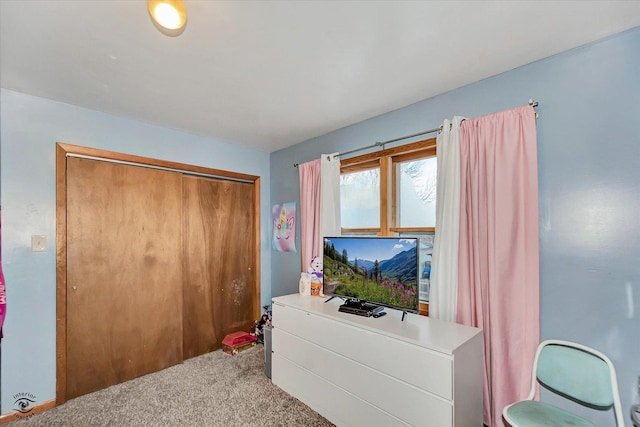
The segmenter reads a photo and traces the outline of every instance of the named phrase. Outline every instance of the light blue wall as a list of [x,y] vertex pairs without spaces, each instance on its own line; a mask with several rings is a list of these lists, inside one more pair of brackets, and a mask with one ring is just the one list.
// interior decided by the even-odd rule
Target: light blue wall
[[[523,105],[532,97],[539,101],[538,140],[540,223],[541,339],[555,338],[576,341],[599,349],[612,358],[618,372],[619,387],[627,421],[630,405],[637,401],[636,387],[640,368],[640,27],[611,38],[557,55],[392,112],[273,153],[271,157],[271,201],[299,201],[297,170],[291,165],[315,159],[321,154],[358,148],[372,143],[437,127],[443,119],[458,115],[473,117]],[[274,296],[296,292],[300,268],[299,256],[274,254],[272,258],[272,290]],[[543,399],[581,412],[588,417],[594,417],[593,412],[573,407],[564,401],[544,393]],[[594,418],[599,425],[615,425],[611,414],[603,413]]]
[[[261,287],[263,305],[271,300],[270,272],[269,207],[269,154],[173,130],[120,118],[73,106],[6,90],[1,90],[1,134],[2,255],[7,287],[8,312],[4,327],[1,375],[2,414],[12,412],[14,408],[13,395],[21,392],[35,395],[39,403],[55,399],[56,301],[55,248],[56,229],[55,192],[55,143],[60,142],[261,176]],[[33,234],[47,235],[48,252],[30,252],[30,239]]]

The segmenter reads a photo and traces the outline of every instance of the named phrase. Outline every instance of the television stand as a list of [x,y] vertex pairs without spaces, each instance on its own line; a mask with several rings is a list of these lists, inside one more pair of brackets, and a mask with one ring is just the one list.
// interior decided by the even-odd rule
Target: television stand
[[337,426],[399,426],[475,427],[482,425],[483,403],[483,348],[482,333],[479,329],[418,315],[406,316],[405,322],[400,322],[401,312],[393,309],[385,310],[388,314],[373,321],[370,317],[354,316],[338,312],[339,300],[325,304],[323,299],[294,294],[273,298],[273,319],[271,373],[274,384],[307,405]]

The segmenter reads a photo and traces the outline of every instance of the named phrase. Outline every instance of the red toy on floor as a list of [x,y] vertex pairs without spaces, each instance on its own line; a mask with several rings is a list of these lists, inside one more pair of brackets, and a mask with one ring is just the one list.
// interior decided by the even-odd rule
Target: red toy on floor
[[247,349],[256,345],[256,337],[247,332],[239,331],[226,335],[222,342],[223,351],[228,354],[235,355],[239,352]]

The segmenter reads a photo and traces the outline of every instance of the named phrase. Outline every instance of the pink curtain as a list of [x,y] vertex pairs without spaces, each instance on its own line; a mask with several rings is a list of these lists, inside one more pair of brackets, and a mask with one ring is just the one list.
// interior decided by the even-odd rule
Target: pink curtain
[[[4,338],[3,337],[3,325],[6,314],[6,296],[5,281],[2,268],[2,264],[1,245],[0,247],[0,339]],[[1,228],[1,218],[0,220],[0,230]]]
[[539,339],[539,256],[537,150],[535,112],[530,105],[511,110],[464,121],[460,131],[460,149],[461,179],[460,190],[459,283],[457,305],[457,322],[483,328],[485,357],[484,406],[484,423],[490,427],[503,425],[502,412],[504,406],[527,397],[530,385],[532,364]]
[[306,272],[311,262],[313,256],[322,254],[322,238],[320,228],[320,201],[321,169],[321,160],[318,159],[299,165],[300,199],[301,247],[301,272]]

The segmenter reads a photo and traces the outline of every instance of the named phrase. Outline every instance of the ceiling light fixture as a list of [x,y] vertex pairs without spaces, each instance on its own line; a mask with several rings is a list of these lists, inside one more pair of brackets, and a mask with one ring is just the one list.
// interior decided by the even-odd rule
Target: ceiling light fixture
[[170,36],[176,36],[181,34],[185,29],[187,18],[187,11],[183,0],[147,0],[148,11],[155,26],[164,34]]

